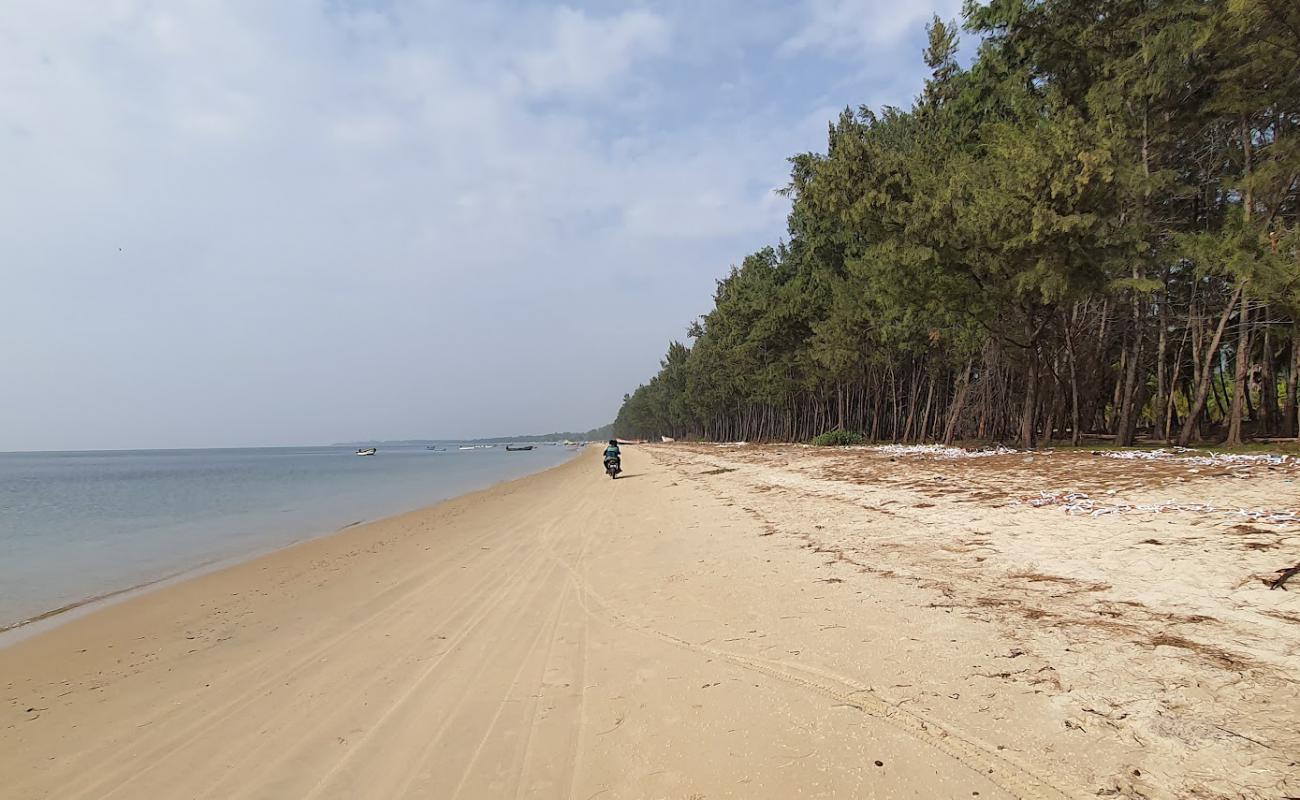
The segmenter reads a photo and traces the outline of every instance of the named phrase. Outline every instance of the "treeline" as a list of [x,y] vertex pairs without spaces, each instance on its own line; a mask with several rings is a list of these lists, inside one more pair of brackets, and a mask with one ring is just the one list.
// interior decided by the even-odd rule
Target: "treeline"
[[980,39],[978,55],[967,70],[958,65],[956,26],[933,20],[924,59],[933,73],[911,109],[846,110],[830,125],[827,151],[792,157],[788,241],[752,254],[717,285],[713,308],[690,328],[691,346],[672,342],[658,375],[626,398],[614,428],[621,436],[800,441],[836,428],[894,441],[1002,440],[1024,444],[1105,434],[1126,445],[1140,434],[1177,442],[1296,435],[1300,339],[1300,4],[1292,0],[999,0],[965,8],[965,28]]
[[499,437],[470,440],[471,443],[492,444],[505,444],[517,442],[551,442],[570,441],[579,442],[607,440],[613,436],[613,425],[609,424],[583,432],[558,432],[536,435],[524,435],[512,437]]

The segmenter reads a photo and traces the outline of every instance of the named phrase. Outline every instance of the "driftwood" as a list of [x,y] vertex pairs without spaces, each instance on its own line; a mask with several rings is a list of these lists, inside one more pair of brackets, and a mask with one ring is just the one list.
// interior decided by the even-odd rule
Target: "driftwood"
[[1294,566],[1276,571],[1279,577],[1275,580],[1269,582],[1269,589],[1282,589],[1286,591],[1285,582],[1295,575],[1300,573],[1300,562]]

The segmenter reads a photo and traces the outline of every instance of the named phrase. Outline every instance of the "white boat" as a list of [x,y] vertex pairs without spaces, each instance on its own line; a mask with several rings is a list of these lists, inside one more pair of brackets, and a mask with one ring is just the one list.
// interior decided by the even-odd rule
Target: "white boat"
[[462,446],[458,448],[458,449],[462,451],[467,451],[477,449],[473,446]]
[[356,451],[354,455],[359,456],[374,456],[377,452],[377,448],[373,447],[367,448],[361,448]]

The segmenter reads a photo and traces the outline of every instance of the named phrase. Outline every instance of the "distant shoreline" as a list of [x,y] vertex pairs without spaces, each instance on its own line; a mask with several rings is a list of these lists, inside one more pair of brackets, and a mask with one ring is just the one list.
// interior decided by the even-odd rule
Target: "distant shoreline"
[[[429,489],[430,496],[423,502],[397,505],[386,512],[372,508],[359,508],[346,524],[321,524],[309,522],[296,530],[285,529],[289,536],[276,537],[273,528],[267,528],[268,534],[253,541],[251,549],[217,555],[189,561],[178,557],[176,566],[152,574],[124,575],[125,581],[114,580],[112,571],[102,571],[98,581],[86,585],[82,594],[77,594],[77,584],[63,584],[70,587],[49,595],[54,602],[44,606],[42,594],[30,594],[10,586],[22,615],[17,618],[0,618],[0,650],[98,610],[179,582],[190,580],[363,525],[401,515],[551,469],[569,462],[573,453],[552,453],[560,461],[553,463],[546,459],[536,462],[511,459],[512,470],[499,475],[486,475],[483,481],[442,483]],[[107,454],[144,455],[189,454],[220,451],[295,450],[300,448],[202,448],[193,450],[67,451],[5,454],[14,457],[103,456]],[[238,530],[249,523],[233,517],[227,522],[215,522],[211,527]],[[548,465],[520,474],[517,469],[531,463]],[[10,562],[21,574],[23,559]],[[309,449],[328,449],[324,445]]]
[[333,444],[329,446],[350,447],[375,446],[416,446],[470,444],[544,443],[581,442],[602,441],[613,437],[613,424],[583,432],[568,432],[468,439],[420,439],[398,440],[360,440]]

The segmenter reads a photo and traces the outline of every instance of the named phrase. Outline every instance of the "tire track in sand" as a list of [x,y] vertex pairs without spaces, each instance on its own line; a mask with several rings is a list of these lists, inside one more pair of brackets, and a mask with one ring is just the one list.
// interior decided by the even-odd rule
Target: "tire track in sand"
[[[545,563],[544,559],[534,557],[527,559],[504,580],[501,587],[492,594],[487,602],[482,603],[479,612],[449,642],[446,650],[422,669],[408,687],[394,698],[366,732],[345,755],[337,760],[334,764],[302,797],[307,800],[321,796],[333,779],[344,769],[350,765],[395,714],[407,706],[410,697],[428,681],[450,654],[456,652],[458,645],[466,640],[505,600],[512,591],[518,591],[521,586],[527,586],[528,582],[518,582],[514,579],[528,566],[535,566],[538,572]],[[520,591],[521,599],[525,593]]]
[[[449,730],[459,719],[465,706],[480,695],[471,689],[482,682],[486,675],[485,668],[492,664],[505,661],[518,637],[501,636],[491,637],[485,634],[483,638],[499,644],[485,649],[471,665],[470,677],[449,707],[440,713],[441,721],[435,729],[421,737],[423,744],[409,762],[411,766],[399,782],[387,790],[382,796],[402,797],[413,794],[412,787],[423,781],[428,781],[436,771],[434,756]],[[541,589],[528,593],[533,584],[521,582],[517,584],[520,589],[518,609],[523,610],[534,606],[543,593]],[[535,546],[529,556],[540,565],[550,565],[554,572],[555,563],[539,548]],[[542,589],[549,588],[550,571],[542,580]],[[427,707],[438,707],[435,698],[427,698]],[[512,613],[506,617],[510,620],[517,620],[518,612],[512,608]],[[566,591],[569,585],[566,579],[561,585]],[[556,526],[553,522],[547,530]]]
[[977,742],[933,720],[886,701],[871,688],[847,676],[806,666],[741,654],[692,642],[659,630],[647,623],[638,622],[617,611],[566,562],[565,566],[574,582],[580,585],[579,594],[586,612],[617,627],[647,635],[682,649],[722,660],[749,671],[819,694],[885,723],[911,738],[940,752],[990,781],[1017,800],[1069,800],[1071,795],[1038,776],[1028,768],[1002,755],[989,746]]
[[[465,762],[461,778],[450,795],[451,800],[456,800],[464,789],[477,763],[500,722],[503,712],[510,702],[543,639],[549,639],[546,656],[542,664],[543,675],[556,641],[556,633],[568,592],[567,583],[558,593],[557,600],[546,624],[539,627],[538,632],[531,642],[524,658],[520,659],[518,668],[501,696],[494,713],[469,759]],[[518,787],[518,776],[526,762],[527,747],[535,730],[537,702],[534,700],[525,750],[519,755],[520,769],[515,774]]]
[[[164,764],[168,755],[196,741],[209,731],[259,702],[268,690],[312,664],[333,648],[352,639],[357,633],[368,628],[381,627],[390,619],[403,613],[406,608],[400,601],[418,597],[425,588],[460,568],[460,564],[450,562],[432,575],[416,575],[386,590],[370,602],[375,609],[351,625],[325,639],[302,656],[290,662],[248,688],[242,688],[228,701],[201,713],[178,731],[157,719],[148,723],[158,731],[149,738],[159,743],[125,761],[117,760],[117,766],[103,771],[87,768],[86,773],[97,778],[87,788],[70,790],[69,795],[105,800]],[[237,677],[228,680],[237,684],[240,678],[253,674],[266,665],[259,661],[252,664]],[[490,570],[482,570],[484,577],[476,586],[485,585],[495,579]],[[468,593],[466,605],[473,604],[476,593]],[[475,541],[483,541],[501,532],[495,531]],[[113,760],[107,757],[101,764]]]
[[[399,698],[389,701],[378,721],[358,720],[369,725],[366,735],[360,738],[339,761],[335,761],[332,770],[336,772],[355,759],[358,753],[388,726],[394,714],[408,709],[410,698],[428,683],[428,678],[448,659],[460,653],[460,648],[482,621],[508,604],[513,603],[507,610],[513,612],[522,604],[522,596],[516,600],[505,596],[522,585],[514,580],[526,570],[538,571],[547,565],[540,558],[521,559],[516,569],[503,578],[494,575],[480,582],[476,586],[502,581],[501,588],[476,602],[468,601],[457,605],[444,619],[449,622],[468,613],[468,618],[445,639],[443,648],[404,690],[399,690]],[[341,706],[322,719],[314,720],[308,732],[316,732],[316,737],[305,735],[301,727],[287,722],[283,726],[299,740],[295,746],[263,765],[259,772],[268,776],[285,771],[285,766],[296,759],[306,762],[296,770],[288,770],[289,774],[298,774],[312,766],[310,757],[321,745],[321,731],[326,733],[325,740],[332,738],[348,715],[358,713],[357,702],[364,708],[371,689],[385,683],[390,676],[403,673],[402,658],[385,659],[391,666],[379,672],[359,688],[351,688],[348,693],[357,699],[353,704]],[[419,638],[415,646],[404,651],[406,657],[426,646],[427,638]],[[208,795],[222,798],[230,796],[214,790]],[[309,707],[301,712],[301,716],[310,717],[312,711]],[[485,654],[476,662],[479,666],[488,659]]]

